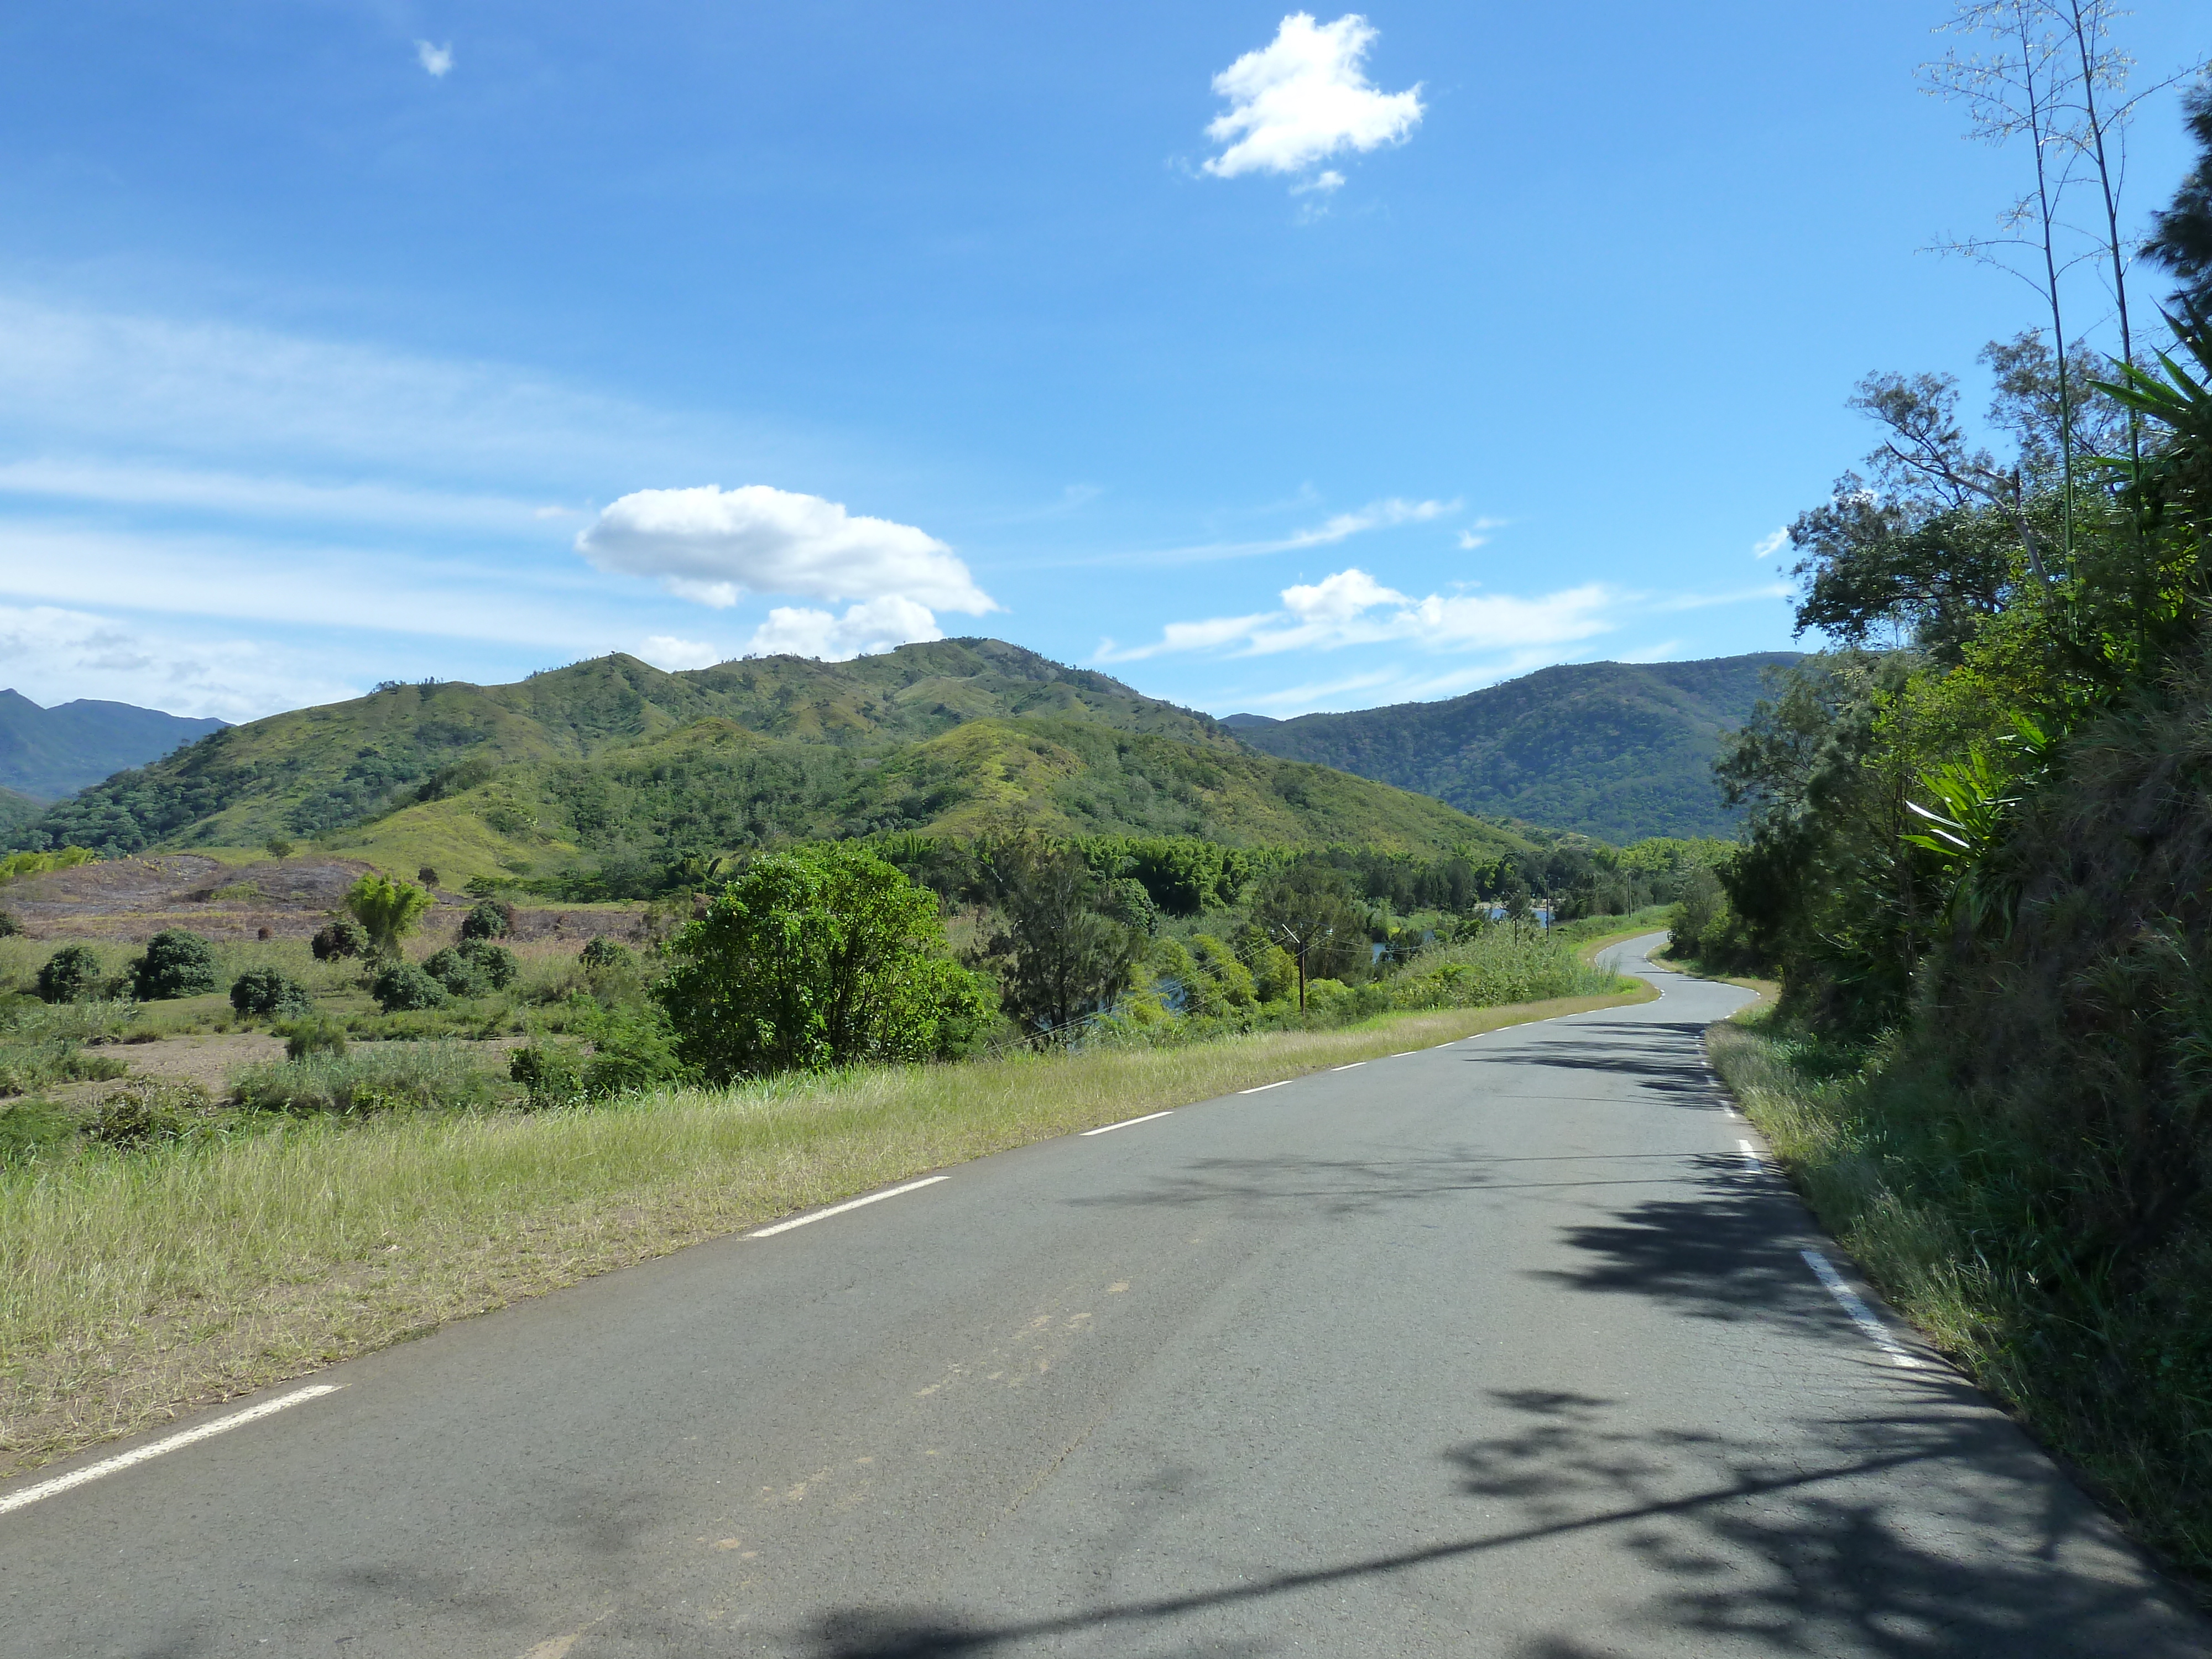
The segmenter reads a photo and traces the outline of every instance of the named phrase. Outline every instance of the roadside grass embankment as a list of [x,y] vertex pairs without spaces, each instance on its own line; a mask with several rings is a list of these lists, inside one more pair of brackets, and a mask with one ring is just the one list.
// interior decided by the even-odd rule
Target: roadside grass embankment
[[1784,1026],[1764,1008],[1711,1028],[1711,1060],[1816,1214],[1894,1307],[2095,1491],[2137,1539],[2191,1582],[2201,1599],[2212,1592],[2212,1304],[2202,1289],[2212,1274],[2212,1239],[2200,1228],[2183,1228],[2144,1271],[2123,1284],[2075,1256],[2063,1231],[2041,1224],[2054,1172],[2035,1167],[1998,1112],[1982,1109],[1943,1082],[1940,1068],[1898,1042],[1862,1048],[1825,1042]]
[[1344,1064],[1538,1019],[1649,1000],[1641,984],[1630,990],[1510,1006],[1398,1013],[1330,1030],[1263,1032],[1162,1048],[1105,1045],[1079,1054],[770,1079],[720,1091],[676,1091],[556,1113],[396,1113],[368,1121],[288,1120],[245,1136],[0,1170],[0,1477],[471,1315],[805,1208],[1024,1144]]

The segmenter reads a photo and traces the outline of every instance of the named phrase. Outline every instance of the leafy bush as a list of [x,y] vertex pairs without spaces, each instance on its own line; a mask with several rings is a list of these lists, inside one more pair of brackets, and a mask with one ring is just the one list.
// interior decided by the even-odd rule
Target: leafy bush
[[595,936],[586,943],[579,953],[578,961],[586,969],[599,972],[631,967],[635,962],[633,953],[621,943],[601,936]]
[[1613,988],[1613,975],[1581,961],[1570,948],[1540,933],[1519,934],[1509,927],[1488,926],[1462,942],[1426,951],[1378,988],[1387,991],[1387,1006],[1413,1009],[1448,1006],[1486,1006],[1601,993]]
[[519,959],[513,951],[483,939],[466,939],[457,949],[459,955],[470,962],[492,990],[503,991],[513,986],[520,977],[521,969]]
[[213,951],[205,938],[185,929],[167,929],[156,934],[149,942],[145,952],[131,964],[134,993],[140,1001],[169,1000],[208,994],[220,988],[220,974]]
[[315,1054],[246,1068],[234,1080],[233,1096],[240,1103],[256,1109],[359,1115],[375,1111],[474,1108],[496,1103],[501,1085],[459,1044],[441,1041],[415,1043],[379,1043],[357,1046],[344,1054]]
[[449,994],[462,997],[474,997],[489,988],[487,978],[473,960],[456,947],[446,947],[435,952],[422,964],[422,971],[439,984]]
[[11,911],[0,907],[0,938],[15,937],[21,935],[23,930],[19,918]]
[[332,921],[314,934],[311,941],[311,950],[317,961],[331,961],[360,957],[367,952],[370,940],[366,929],[349,919],[340,918]]
[[279,836],[272,836],[264,842],[264,850],[270,857],[280,860],[290,857],[295,850],[295,844],[288,839]]
[[190,1131],[194,1115],[203,1114],[213,1104],[207,1092],[197,1084],[167,1079],[146,1079],[106,1096],[82,1131],[88,1139],[112,1149],[129,1150],[180,1139]]
[[47,1003],[77,1002],[99,995],[106,979],[97,954],[91,947],[81,944],[67,945],[54,953],[39,970],[36,979],[37,995]]
[[305,1013],[313,1006],[308,991],[299,981],[276,968],[264,967],[246,970],[234,981],[228,996],[234,1010],[241,1015],[269,1017]]
[[348,1050],[348,1039],[344,1025],[327,1017],[313,1015],[295,1021],[284,1030],[287,1057],[295,1061],[313,1055],[343,1056]]
[[386,1013],[421,1011],[443,1006],[448,997],[445,987],[421,966],[404,962],[392,964],[378,974],[371,987],[371,995]]
[[513,1053],[509,1066],[509,1078],[526,1089],[528,1107],[535,1110],[575,1103],[585,1097],[583,1074],[575,1051],[570,1048],[534,1042]]
[[955,1052],[975,1041],[992,1017],[988,988],[948,957],[935,899],[859,847],[809,847],[760,859],[671,945],[677,965],[653,993],[672,1022],[679,1054],[712,1081],[788,1069],[914,1060]]
[[440,884],[440,874],[434,866],[422,866],[418,870],[417,879],[423,884],[425,887],[434,888]]
[[492,940],[506,937],[513,931],[514,921],[514,907],[485,898],[471,907],[461,923],[460,936],[465,940]]

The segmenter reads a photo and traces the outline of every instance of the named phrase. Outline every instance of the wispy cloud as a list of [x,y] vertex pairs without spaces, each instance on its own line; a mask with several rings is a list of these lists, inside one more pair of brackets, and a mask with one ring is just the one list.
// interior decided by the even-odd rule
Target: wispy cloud
[[422,67],[434,78],[444,78],[454,67],[454,57],[451,42],[439,46],[426,40],[418,40],[416,43],[417,58]]
[[526,500],[418,489],[379,483],[325,483],[293,478],[171,466],[41,458],[0,463],[0,493],[112,505],[147,506],[310,522],[417,526],[467,531],[525,531],[546,520],[574,516],[571,507],[538,505]]
[[1282,590],[1280,609],[1243,617],[1170,623],[1157,641],[1126,647],[1103,640],[1094,659],[1103,663],[1130,662],[1182,652],[1212,651],[1242,656],[1267,656],[1294,650],[1332,650],[1354,645],[1398,641],[1432,651],[1468,652],[1559,645],[1610,630],[1615,624],[1609,614],[1622,596],[1603,584],[1586,584],[1531,599],[1468,591],[1415,598],[1379,584],[1371,574],[1355,567],[1333,574],[1318,583],[1295,585]]
[[1346,150],[1362,152],[1405,142],[1424,114],[1419,86],[1389,94],[1376,88],[1365,73],[1364,60],[1378,33],[1364,16],[1352,13],[1324,26],[1302,11],[1284,17],[1268,46],[1244,54],[1213,78],[1212,88],[1231,106],[1207,125],[1206,137],[1224,149],[1203,164],[1206,173],[1226,179],[1256,171],[1303,177],[1296,190],[1327,193],[1342,185],[1342,175],[1334,171],[1314,172],[1320,163]]
[[1789,544],[1789,533],[1786,526],[1778,528],[1759,540],[1753,548],[1753,556],[1759,561],[1770,557]]
[[198,639],[168,629],[150,629],[98,613],[58,607],[0,605],[0,678],[15,686],[34,685],[51,703],[84,696],[130,702],[190,716],[240,721],[286,708],[357,696],[363,687],[334,677],[308,653],[240,638]]
[[708,668],[729,659],[730,653],[708,642],[690,641],[670,635],[652,635],[645,639],[636,654],[653,665],[671,672]]

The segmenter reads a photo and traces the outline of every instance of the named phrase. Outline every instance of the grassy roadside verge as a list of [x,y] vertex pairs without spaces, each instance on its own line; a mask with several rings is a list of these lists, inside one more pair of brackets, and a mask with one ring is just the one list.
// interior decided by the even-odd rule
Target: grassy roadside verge
[[1996,1115],[1976,1110],[1904,1049],[1843,1050],[1793,1032],[1760,1010],[1710,1028],[1711,1061],[1818,1217],[1897,1310],[2074,1471],[2131,1533],[2205,1599],[2212,1589],[2212,1402],[2203,1382],[2212,1365],[2212,1315],[2201,1290],[2212,1265],[2212,1240],[2185,1235],[2140,1283],[2121,1287],[2089,1281],[2069,1262],[2065,1242],[2039,1229],[2037,1194],[2050,1176],[2028,1166]]
[[312,1121],[228,1145],[34,1168],[0,1176],[0,1478],[95,1443],[496,1307],[811,1206],[1018,1146],[1347,1062],[1546,1018],[1649,1000],[1638,991],[1504,1006],[1398,1014],[1341,1030],[1239,1036],[1202,1043],[778,1080],[717,1093],[679,1091],[575,1113],[410,1115],[340,1127]]

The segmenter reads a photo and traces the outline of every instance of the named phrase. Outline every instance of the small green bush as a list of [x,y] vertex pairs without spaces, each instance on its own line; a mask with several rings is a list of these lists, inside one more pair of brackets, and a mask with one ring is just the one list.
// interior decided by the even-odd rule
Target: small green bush
[[460,934],[464,940],[492,940],[507,936],[513,931],[514,918],[512,906],[485,898],[471,907],[461,923]]
[[572,1104],[585,1097],[585,1083],[574,1049],[534,1042],[514,1052],[509,1065],[509,1079],[526,1087],[529,1109],[542,1109]]
[[134,994],[140,1001],[169,1000],[208,994],[220,988],[220,974],[213,951],[205,938],[185,929],[167,929],[149,939],[145,952],[131,964]]
[[424,866],[419,868],[417,879],[427,887],[434,887],[440,884],[440,873],[434,866]]
[[345,1027],[337,1020],[323,1016],[312,1016],[292,1022],[285,1030],[287,1058],[295,1061],[314,1055],[343,1056],[348,1050],[348,1039]]
[[604,937],[595,936],[585,944],[579,954],[578,962],[589,971],[600,972],[631,967],[635,960],[633,954],[627,947],[617,941]]
[[471,958],[455,947],[446,947],[434,953],[422,963],[421,971],[437,982],[449,994],[464,998],[477,996],[490,988],[486,975]]
[[180,1139],[191,1128],[193,1116],[205,1112],[212,1103],[205,1091],[197,1085],[182,1081],[147,1079],[106,1096],[82,1131],[88,1139],[115,1150],[130,1150]]
[[104,983],[104,974],[97,954],[87,945],[70,945],[55,952],[40,969],[36,978],[37,995],[46,1003],[77,1002],[98,996]]
[[379,973],[371,986],[371,995],[386,1013],[425,1010],[442,1006],[448,998],[444,985],[419,966],[404,962],[391,965]]
[[280,836],[272,836],[264,844],[264,849],[270,857],[280,860],[290,857],[295,850],[295,844],[290,841]]
[[341,918],[332,921],[314,934],[311,941],[311,950],[317,961],[329,961],[362,957],[367,951],[369,943],[368,932],[355,921]]
[[0,938],[20,936],[23,931],[20,920],[10,911],[0,907]]
[[246,970],[233,982],[228,997],[234,1010],[242,1016],[270,1017],[304,1014],[312,1008],[311,996],[304,986],[276,968],[264,967]]
[[503,991],[514,985],[520,977],[521,969],[520,960],[512,951],[482,939],[467,939],[457,948],[459,954],[471,963],[493,991]]

